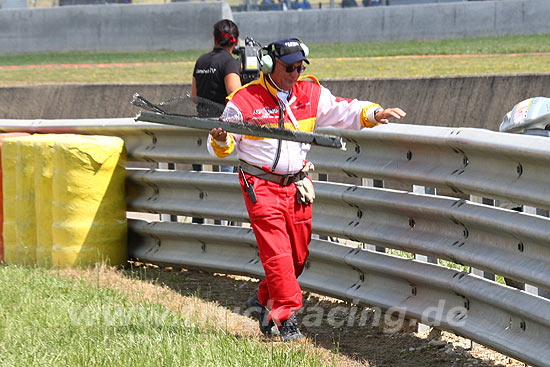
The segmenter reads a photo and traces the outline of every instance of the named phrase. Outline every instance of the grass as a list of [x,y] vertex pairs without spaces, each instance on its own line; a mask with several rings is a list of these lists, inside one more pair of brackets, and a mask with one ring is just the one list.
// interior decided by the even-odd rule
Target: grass
[[198,313],[183,316],[164,306],[141,299],[137,300],[119,291],[103,287],[101,271],[81,271],[88,276],[86,280],[60,276],[42,269],[14,266],[0,266],[0,357],[2,366],[216,366],[279,366],[294,365],[315,366],[330,365],[299,345],[290,346],[281,344],[260,343],[257,338],[242,338],[209,321],[201,321]]
[[167,51],[133,52],[76,52],[27,54],[7,55],[0,55],[0,65],[37,65],[60,64],[79,64],[83,63],[87,64],[104,63],[128,63],[151,62],[176,62],[186,61],[194,63],[198,57],[207,50],[189,50],[187,51]]
[[[550,34],[542,35],[529,35],[421,41],[372,42],[357,44],[311,44],[310,64],[306,73],[314,74],[321,79],[342,78],[434,77],[462,75],[536,73],[550,73]],[[190,83],[195,59],[208,49],[201,50],[142,52],[97,53],[83,52],[10,55],[0,55],[0,86],[66,83]],[[88,64],[83,67],[67,66],[67,64]]]
[[418,55],[452,55],[459,54],[464,55],[528,53],[550,52],[550,34],[542,34],[538,35],[516,35],[497,37],[459,38],[435,40],[401,41],[339,44],[311,45],[310,49],[312,57],[328,57],[332,58],[343,57],[364,57],[387,56]]

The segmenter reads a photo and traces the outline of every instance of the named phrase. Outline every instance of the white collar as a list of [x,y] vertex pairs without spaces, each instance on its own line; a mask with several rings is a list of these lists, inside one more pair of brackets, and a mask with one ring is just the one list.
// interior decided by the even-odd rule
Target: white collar
[[283,90],[277,92],[277,94],[278,98],[282,101],[288,101],[290,96],[290,91],[281,91]]

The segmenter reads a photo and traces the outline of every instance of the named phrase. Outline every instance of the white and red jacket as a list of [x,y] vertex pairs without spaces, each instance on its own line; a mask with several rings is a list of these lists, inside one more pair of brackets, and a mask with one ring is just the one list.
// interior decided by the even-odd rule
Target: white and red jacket
[[[227,97],[228,101],[222,117],[223,121],[264,125],[275,127],[279,126],[280,108],[284,110],[284,129],[312,132],[317,128],[331,126],[336,128],[358,130],[365,127],[372,127],[378,124],[374,118],[374,113],[381,105],[367,101],[352,100],[333,96],[327,88],[322,87],[317,79],[312,76],[301,77],[293,87],[291,93],[279,92],[266,80],[266,74],[262,74],[260,78],[240,88]],[[243,160],[252,165],[262,168],[266,171],[284,175],[297,173],[302,169],[306,161],[306,156],[311,146],[308,144],[290,141],[228,133],[227,142],[218,142],[209,135],[207,147],[211,155],[223,158],[231,154],[236,147],[239,159]]]

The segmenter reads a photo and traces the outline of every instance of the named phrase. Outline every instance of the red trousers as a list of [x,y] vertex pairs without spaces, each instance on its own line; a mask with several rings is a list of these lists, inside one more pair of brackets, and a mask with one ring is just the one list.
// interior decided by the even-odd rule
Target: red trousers
[[296,186],[292,184],[284,186],[246,174],[247,180],[253,187],[258,201],[254,205],[244,187],[243,177],[239,175],[244,198],[249,215],[251,225],[257,241],[260,258],[265,272],[265,279],[259,284],[258,298],[261,304],[271,309],[269,316],[278,326],[302,307],[302,294],[297,278],[302,272],[309,252],[308,248],[311,238],[312,212],[312,205],[303,205],[296,200]]

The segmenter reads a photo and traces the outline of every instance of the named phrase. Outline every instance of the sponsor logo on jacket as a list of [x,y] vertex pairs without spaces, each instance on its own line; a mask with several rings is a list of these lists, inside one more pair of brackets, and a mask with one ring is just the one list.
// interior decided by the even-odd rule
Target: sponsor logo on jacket
[[262,108],[254,110],[252,114],[253,118],[269,118],[278,117],[279,112],[279,108],[269,108],[267,105]]

